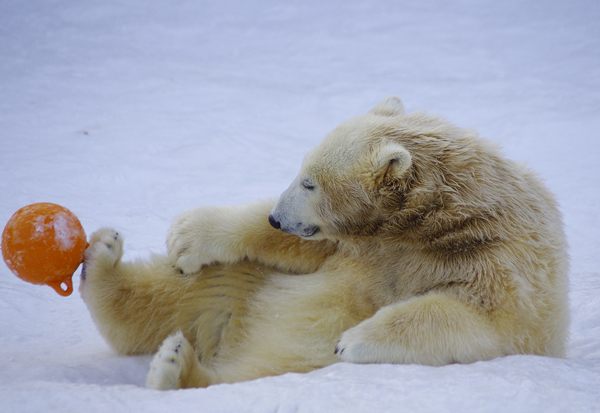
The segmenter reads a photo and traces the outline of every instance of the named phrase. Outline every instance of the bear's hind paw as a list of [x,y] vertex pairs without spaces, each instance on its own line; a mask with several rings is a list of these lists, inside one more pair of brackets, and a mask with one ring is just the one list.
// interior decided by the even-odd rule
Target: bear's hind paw
[[100,258],[108,259],[112,265],[115,263],[123,256],[123,238],[117,231],[111,228],[103,228],[91,234],[89,242],[90,244],[86,250],[85,255],[85,263],[98,260]]
[[180,331],[176,334],[168,337],[163,343],[151,363],[149,373],[147,377],[146,384],[148,388],[160,390],[168,390],[181,388],[181,382],[185,364],[185,356],[184,352],[188,350],[189,344]]

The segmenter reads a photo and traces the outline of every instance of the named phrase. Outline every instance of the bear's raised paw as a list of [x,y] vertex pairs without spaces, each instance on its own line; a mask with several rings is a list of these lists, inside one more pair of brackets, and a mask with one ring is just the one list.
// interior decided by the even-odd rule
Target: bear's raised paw
[[123,238],[117,231],[111,228],[103,228],[91,234],[89,241],[90,244],[85,252],[85,257],[84,261],[86,266],[101,260],[109,264],[114,264],[123,256]]

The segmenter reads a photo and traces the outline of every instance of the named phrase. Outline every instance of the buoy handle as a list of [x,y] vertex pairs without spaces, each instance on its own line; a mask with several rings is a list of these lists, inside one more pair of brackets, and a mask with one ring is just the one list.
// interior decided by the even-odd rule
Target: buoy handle
[[[73,290],[72,280],[71,276],[66,279],[62,281],[47,282],[47,286],[48,285],[54,289],[59,295],[64,296],[68,296],[72,294]],[[62,287],[65,285],[66,289]]]

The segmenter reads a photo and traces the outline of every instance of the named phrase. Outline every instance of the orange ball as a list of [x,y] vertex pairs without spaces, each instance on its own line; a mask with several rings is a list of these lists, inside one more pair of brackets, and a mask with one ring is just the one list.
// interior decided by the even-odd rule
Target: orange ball
[[72,212],[62,206],[50,203],[36,203],[22,208],[13,215],[2,232],[2,255],[7,265],[13,273],[23,280],[31,283],[50,286],[63,296],[68,296],[73,292],[72,275],[83,261],[85,250],[87,246],[86,236],[80,222]]

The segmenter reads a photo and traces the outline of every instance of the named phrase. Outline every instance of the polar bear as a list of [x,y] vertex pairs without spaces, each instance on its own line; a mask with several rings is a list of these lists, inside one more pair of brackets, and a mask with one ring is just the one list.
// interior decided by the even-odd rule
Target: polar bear
[[174,223],[167,237],[168,256],[156,256],[145,262],[122,262],[123,240],[120,233],[106,227],[91,235],[82,273],[81,293],[101,333],[116,351],[125,354],[155,354],[146,383],[155,389],[172,389],[246,380],[289,372],[306,372],[341,361],[359,363],[414,363],[436,366],[452,363],[468,363],[517,353],[563,357],[569,319],[566,243],[556,202],[533,172],[504,158],[494,145],[438,117],[419,112],[407,115],[398,97],[388,97],[367,114],[344,122],[305,156],[299,175],[279,198],[235,207],[204,207],[184,213]]

